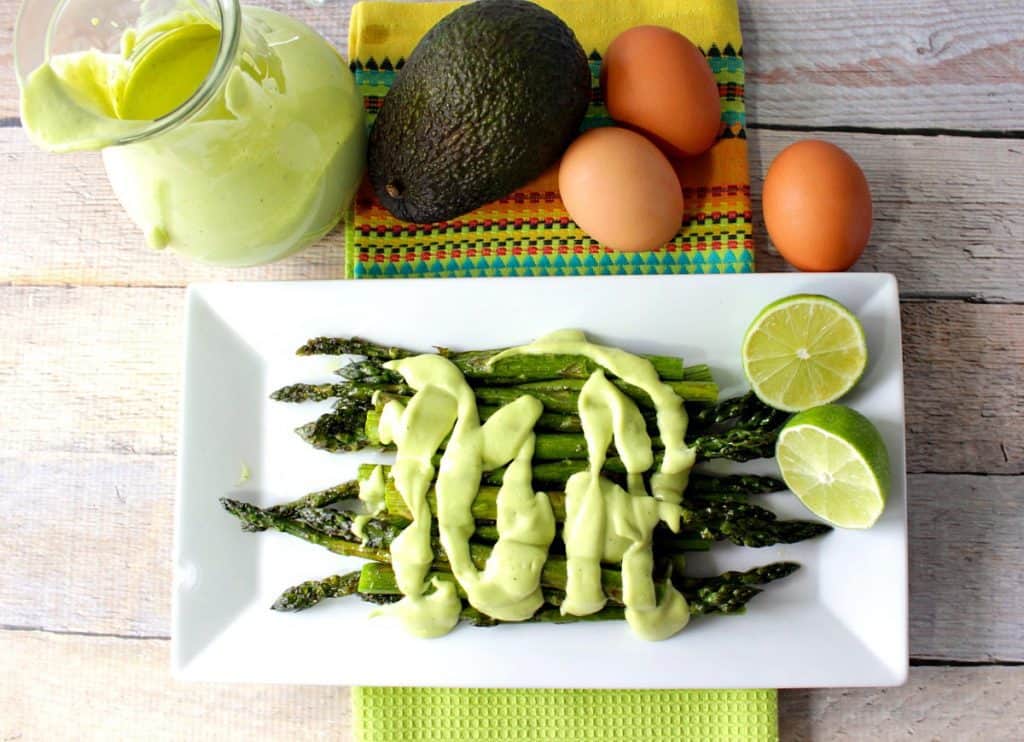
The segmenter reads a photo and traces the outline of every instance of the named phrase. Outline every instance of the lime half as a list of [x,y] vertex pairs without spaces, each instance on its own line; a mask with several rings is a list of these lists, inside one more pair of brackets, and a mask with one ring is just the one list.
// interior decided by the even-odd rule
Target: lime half
[[888,453],[878,429],[863,415],[845,406],[832,404],[814,408],[796,415],[784,426],[777,441],[776,454],[782,476],[787,485],[810,511],[834,525],[845,528],[868,528],[876,522],[883,512],[890,486],[890,471]]
[[783,298],[765,307],[750,325],[744,338],[741,352],[744,370],[754,392],[764,402],[780,410],[796,412],[837,400],[850,390],[863,374],[867,361],[867,349],[863,328],[855,316],[839,302],[825,296],[801,294]]

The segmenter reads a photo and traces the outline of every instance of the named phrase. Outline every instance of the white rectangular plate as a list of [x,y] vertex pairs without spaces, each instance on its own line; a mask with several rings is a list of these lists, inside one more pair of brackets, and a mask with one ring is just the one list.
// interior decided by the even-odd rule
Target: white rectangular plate
[[[904,683],[907,672],[907,544],[903,388],[898,289],[893,276],[873,274],[776,274],[685,277],[669,276],[221,284],[192,286],[188,292],[184,393],[175,532],[172,661],[176,675],[189,680],[335,684],[595,688],[715,688],[892,685]],[[267,394],[286,383],[331,379],[339,359],[294,356],[294,350],[313,335],[356,335],[426,351],[436,344],[464,350],[521,344],[560,327],[584,328],[596,340],[633,351],[682,355],[688,364],[710,363],[725,396],[745,390],[738,352],[743,333],[760,308],[779,297],[806,292],[833,296],[854,311],[865,325],[870,353],[869,370],[846,402],[870,417],[881,430],[892,458],[893,488],[883,519],[869,531],[841,531],[798,545],[751,549],[722,544],[692,558],[689,572],[703,575],[782,560],[797,560],[805,568],[754,598],[746,615],[700,617],[671,640],[651,644],[633,636],[624,622],[460,628],[440,640],[409,638],[392,618],[369,619],[370,606],[356,599],[337,600],[297,615],[268,610],[279,591],[298,582],[352,570],[360,564],[280,533],[245,534],[217,501],[225,495],[267,506],[355,477],[357,465],[380,454],[331,454],[307,447],[292,431],[330,405],[271,403]],[[781,517],[813,518],[789,493],[764,498]],[[774,461],[763,461],[724,469],[772,473]],[[239,484],[243,466],[252,476]]]

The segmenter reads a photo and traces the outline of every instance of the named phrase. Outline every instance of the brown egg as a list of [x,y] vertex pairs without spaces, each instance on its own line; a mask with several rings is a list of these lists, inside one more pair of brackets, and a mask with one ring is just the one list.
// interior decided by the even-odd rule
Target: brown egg
[[762,203],[766,227],[773,243],[785,259],[794,266],[805,271],[843,271],[853,265],[862,253],[869,239],[872,223],[872,207],[869,186],[861,168],[842,148],[824,141],[808,140],[792,144],[781,152],[772,163],[765,178]]
[[613,119],[647,135],[672,156],[698,156],[713,145],[721,130],[721,113],[717,82],[706,60],[698,48],[684,36],[670,29],[656,26],[640,26],[625,31],[613,40],[605,55],[601,70],[601,83],[609,113]]
[[672,240],[681,226],[684,202],[681,187],[671,164],[662,152],[649,140],[637,133],[617,127],[603,127],[588,131],[575,140],[563,156],[559,169],[559,188],[564,205],[572,218],[587,234],[604,245],[623,251],[640,251],[658,248]]

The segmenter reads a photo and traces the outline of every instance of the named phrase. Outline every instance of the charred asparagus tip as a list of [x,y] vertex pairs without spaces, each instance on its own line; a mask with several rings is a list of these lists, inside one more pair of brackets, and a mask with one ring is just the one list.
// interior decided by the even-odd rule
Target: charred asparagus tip
[[343,597],[357,592],[361,571],[356,571],[343,575],[335,575],[322,580],[313,580],[304,582],[285,590],[271,606],[274,611],[293,612],[307,609],[329,598]]
[[257,506],[222,496],[219,501],[226,511],[238,518],[242,524],[242,530],[250,532],[256,532],[265,530],[274,526],[273,519]]

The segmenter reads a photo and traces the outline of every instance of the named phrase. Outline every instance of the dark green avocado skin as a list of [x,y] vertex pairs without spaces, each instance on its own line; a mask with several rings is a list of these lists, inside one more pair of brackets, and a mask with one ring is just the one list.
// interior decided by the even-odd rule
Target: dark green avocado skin
[[555,163],[578,132],[590,99],[591,78],[586,56],[571,29],[554,14],[527,0],[478,0],[448,14],[424,36],[408,58],[386,96],[370,135],[367,169],[377,197],[392,215],[405,222],[428,223],[450,220],[520,188]]

